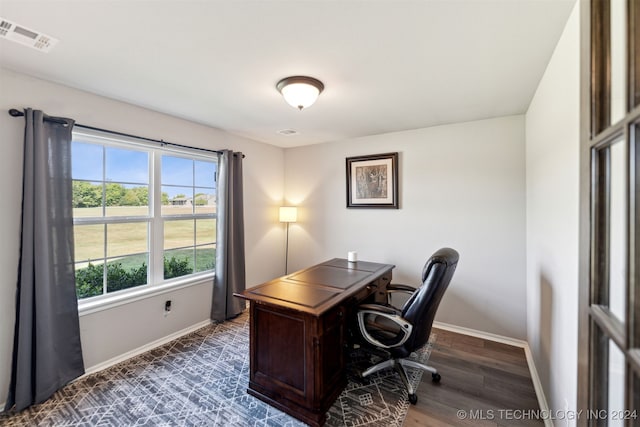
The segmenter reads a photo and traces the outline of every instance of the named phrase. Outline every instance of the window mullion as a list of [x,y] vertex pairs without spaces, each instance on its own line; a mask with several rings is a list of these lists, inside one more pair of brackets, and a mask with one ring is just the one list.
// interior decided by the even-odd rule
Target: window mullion
[[[107,257],[108,245],[107,224],[103,222],[103,290],[102,294],[105,295],[107,294],[108,286],[108,274]],[[102,210],[102,217],[105,218],[106,214],[106,147],[102,145],[102,202],[101,206]]]
[[196,242],[197,230],[197,223],[195,215],[197,211],[196,206],[197,206],[196,193],[196,170],[195,161],[192,161],[192,186],[193,184],[192,193],[192,210],[193,232],[193,246],[192,251],[193,267],[193,271],[196,272],[197,270]]
[[131,223],[145,222],[149,222],[152,217],[146,216],[133,217],[121,216],[116,217],[106,217],[102,218],[98,217],[82,217],[74,218],[73,221],[74,225],[108,224]]
[[152,166],[150,169],[150,179],[152,191],[151,221],[150,244],[149,242],[150,252],[150,262],[151,266],[149,279],[151,284],[158,284],[164,280],[164,263],[163,248],[164,250],[163,233],[164,225],[162,215],[161,155],[161,153],[154,150],[152,158]]
[[103,257],[102,261],[103,273],[103,287],[102,294],[105,295],[107,294],[107,281],[108,277],[107,258],[108,243],[107,240],[108,237],[107,232],[107,225],[103,223]]
[[[102,217],[106,219],[106,161],[106,146],[102,146],[102,184],[101,182],[102,188],[102,206],[101,204],[102,212]],[[106,255],[106,248],[105,250],[105,257]]]

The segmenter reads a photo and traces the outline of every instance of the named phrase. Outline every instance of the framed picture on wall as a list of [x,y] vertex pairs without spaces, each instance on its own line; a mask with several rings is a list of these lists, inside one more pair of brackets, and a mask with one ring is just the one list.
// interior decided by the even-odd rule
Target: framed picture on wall
[[346,174],[347,208],[391,208],[398,209],[398,152],[351,157],[346,158]]

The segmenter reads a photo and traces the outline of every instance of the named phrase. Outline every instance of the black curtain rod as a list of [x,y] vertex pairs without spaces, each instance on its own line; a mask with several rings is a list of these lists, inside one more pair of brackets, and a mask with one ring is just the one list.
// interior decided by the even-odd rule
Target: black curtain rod
[[[74,126],[96,131],[104,132],[126,137],[130,137],[160,144],[189,149],[215,153],[220,154],[221,152],[217,150],[213,150],[190,146],[153,139],[115,131],[75,123]],[[24,113],[17,109],[11,109],[7,112],[13,117],[23,117]],[[46,117],[45,120],[55,123],[66,124],[66,120],[53,117]],[[246,157],[243,153],[242,158]]]

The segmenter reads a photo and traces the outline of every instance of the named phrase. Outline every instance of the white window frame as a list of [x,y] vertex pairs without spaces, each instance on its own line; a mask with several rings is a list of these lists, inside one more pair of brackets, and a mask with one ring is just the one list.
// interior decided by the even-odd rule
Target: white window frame
[[148,223],[148,249],[149,253],[147,277],[147,284],[87,298],[78,299],[78,309],[81,316],[179,289],[211,282],[215,273],[214,270],[193,273],[188,275],[164,280],[164,221],[179,219],[217,219],[217,214],[194,213],[190,215],[172,215],[162,216],[162,204],[161,161],[163,154],[218,163],[216,154],[205,154],[198,150],[151,143],[142,140],[101,131],[75,128],[73,132],[73,140],[80,139],[84,142],[93,143],[109,147],[139,150],[149,152],[149,211],[147,216],[85,217],[74,218],[74,225],[105,224],[144,222]]

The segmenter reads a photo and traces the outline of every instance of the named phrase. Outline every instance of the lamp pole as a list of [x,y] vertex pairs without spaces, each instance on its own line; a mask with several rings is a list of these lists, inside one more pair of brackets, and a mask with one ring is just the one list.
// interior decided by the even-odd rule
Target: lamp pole
[[286,240],[285,259],[285,275],[288,274],[288,250],[289,230],[289,222],[286,222]]
[[288,251],[289,229],[289,223],[297,221],[297,208],[290,206],[284,206],[279,208],[279,218],[280,222],[286,223],[286,238],[285,261],[285,275],[288,274]]

